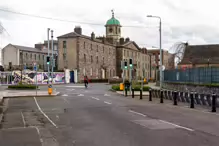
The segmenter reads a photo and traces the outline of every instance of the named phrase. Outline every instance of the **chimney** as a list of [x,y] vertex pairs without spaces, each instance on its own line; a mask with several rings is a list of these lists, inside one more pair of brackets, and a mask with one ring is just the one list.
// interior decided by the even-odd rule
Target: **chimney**
[[80,35],[82,34],[82,28],[79,26],[75,26],[74,31],[75,32]]
[[124,44],[124,38],[120,38],[120,45]]
[[129,42],[130,40],[131,39],[127,38],[126,37],[125,42]]
[[94,40],[95,39],[95,35],[93,31],[91,34],[91,39]]

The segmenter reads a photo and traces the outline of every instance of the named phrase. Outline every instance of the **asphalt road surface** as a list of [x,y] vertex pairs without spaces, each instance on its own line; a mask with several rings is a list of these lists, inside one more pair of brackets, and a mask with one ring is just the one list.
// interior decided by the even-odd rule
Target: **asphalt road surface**
[[149,102],[146,100],[132,99],[129,97],[124,97],[108,90],[109,86],[102,84],[92,84],[86,89],[80,85],[62,85],[56,86],[56,90],[60,92],[60,95],[56,97],[16,98],[4,100],[8,103],[8,109],[1,124],[0,135],[0,146],[87,146],[192,146],[196,145],[201,146],[214,146],[219,145],[218,139],[219,133],[219,115],[207,112],[207,109],[201,110],[192,110],[187,107],[174,106],[169,104],[161,104],[154,102]]

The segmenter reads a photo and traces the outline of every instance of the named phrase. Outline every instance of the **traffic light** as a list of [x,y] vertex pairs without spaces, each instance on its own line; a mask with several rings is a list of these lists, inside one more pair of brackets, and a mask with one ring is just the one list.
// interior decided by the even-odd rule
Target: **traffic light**
[[124,61],[124,69],[127,69],[128,68],[127,63],[127,61]]
[[132,59],[129,59],[129,65],[132,70],[133,64],[132,63]]
[[47,63],[49,66],[50,62],[50,56],[47,56]]

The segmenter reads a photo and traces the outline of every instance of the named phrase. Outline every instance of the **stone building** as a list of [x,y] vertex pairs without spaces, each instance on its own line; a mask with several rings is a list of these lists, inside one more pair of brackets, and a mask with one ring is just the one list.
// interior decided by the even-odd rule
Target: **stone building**
[[58,46],[59,50],[58,67],[60,70],[66,68],[70,69],[71,70],[77,70],[77,72],[79,80],[83,79],[84,75],[86,75],[90,78],[110,78],[116,75],[116,50],[115,46],[107,42],[105,39],[101,40],[95,38],[95,34],[91,32],[91,36],[86,36],[82,34],[82,28],[80,27],[75,27],[74,32],[69,33],[58,37]]
[[[59,54],[58,65],[59,70],[67,68],[77,73],[77,77],[82,80],[84,75],[88,75],[89,78],[111,78],[115,76],[122,77],[121,61],[124,60],[128,61],[131,57],[133,59],[133,63],[134,67],[132,71],[132,77],[137,79],[144,76],[147,78],[150,78],[150,66],[150,56],[147,52],[147,49],[141,48],[133,41],[128,38],[121,37],[121,25],[119,21],[115,17],[113,12],[112,17],[107,21],[105,26],[106,32],[105,37],[95,37],[95,33],[93,31],[90,36],[83,35],[81,26],[75,27],[74,31],[58,37],[58,50]],[[129,79],[130,75],[129,71],[126,71],[126,78]]]
[[26,65],[27,68],[33,68],[33,64],[36,63],[38,64],[40,69],[44,70],[47,66],[46,65],[46,55],[47,55],[46,51],[35,48],[23,46],[9,44],[3,48],[2,51],[3,65],[5,70],[10,70],[17,69],[21,67],[23,68]]

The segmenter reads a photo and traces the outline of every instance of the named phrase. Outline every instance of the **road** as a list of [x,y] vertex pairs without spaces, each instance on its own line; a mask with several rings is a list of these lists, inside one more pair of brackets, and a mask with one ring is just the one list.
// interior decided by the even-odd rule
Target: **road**
[[172,146],[214,146],[218,145],[219,127],[219,115],[206,112],[206,110],[192,110],[186,107],[182,108],[167,104],[161,104],[153,102],[142,101],[128,97],[124,97],[108,90],[109,86],[102,84],[91,84],[87,90],[82,85],[62,85],[56,86],[56,90],[60,92],[60,95],[56,97],[16,98],[4,100],[8,103],[8,109],[4,116],[0,131],[0,146],[25,146],[29,145],[34,146],[111,146]]

